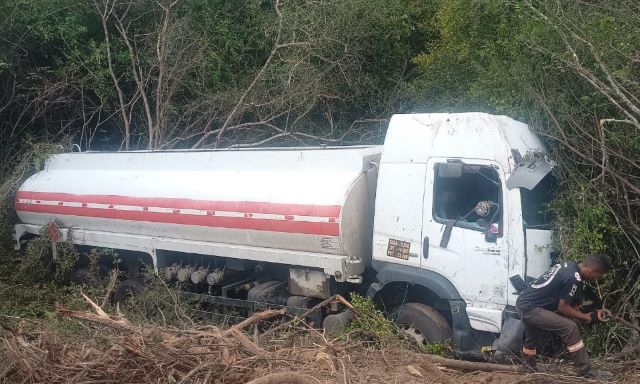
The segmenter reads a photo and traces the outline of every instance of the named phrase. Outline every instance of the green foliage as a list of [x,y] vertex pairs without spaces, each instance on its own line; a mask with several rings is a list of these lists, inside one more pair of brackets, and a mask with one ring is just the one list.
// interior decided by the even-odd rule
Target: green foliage
[[451,343],[439,342],[433,342],[431,343],[422,344],[418,347],[424,352],[430,354],[439,356],[448,357],[452,356],[453,346]]
[[[26,250],[21,259],[19,270],[21,275],[26,280],[34,283],[43,282],[54,282],[60,284],[69,284],[71,276],[77,265],[80,256],[71,241],[71,232],[68,232],[69,238],[66,242],[52,242],[52,235],[57,238],[61,235],[57,230],[57,224],[53,222],[49,226],[42,229],[40,235],[26,244]],[[52,247],[55,247],[55,259]]]
[[612,216],[611,212],[597,195],[591,195],[587,187],[582,187],[578,195],[574,190],[565,190],[558,193],[553,203],[552,208],[557,217],[555,225],[556,229],[556,235],[559,241],[564,244],[565,251],[565,257],[575,260],[581,260],[585,254],[594,253],[607,253],[609,249],[608,245],[611,237],[619,234],[620,229]]
[[357,312],[357,316],[346,326],[345,334],[357,338],[382,346],[395,342],[402,337],[400,331],[391,320],[387,318],[384,312],[376,308],[373,301],[356,293],[350,293],[350,300]]
[[265,34],[265,30],[272,29],[270,25],[273,21],[273,16],[265,6],[263,1],[254,0],[235,3],[226,1],[188,0],[180,8],[181,16],[190,19],[197,31],[199,41],[206,49],[205,71],[206,75],[205,79],[207,87],[228,87],[230,83],[238,80],[238,75],[250,72],[259,65],[268,53],[269,36]]
[[0,164],[0,260],[12,256],[12,244],[13,226],[17,221],[15,212],[13,208],[14,195],[21,183],[28,177],[43,168],[46,161],[53,154],[58,153],[64,150],[64,146],[60,145],[44,143],[35,143],[28,137],[22,145],[22,150],[19,156],[13,161],[7,164]]
[[[217,126],[223,122],[250,83],[255,85],[247,95],[247,104],[236,119],[249,123],[270,114],[283,117],[272,122],[281,127],[291,118],[314,134],[341,135],[356,119],[385,117],[391,110],[391,101],[396,97],[411,57],[438,39],[438,31],[432,20],[439,3],[408,0],[397,2],[355,0],[347,2],[334,0],[281,2],[280,9],[283,16],[282,47],[258,82],[253,81],[274,48],[278,21],[273,2],[258,0],[239,2],[192,0],[180,1],[172,10],[167,37],[166,86],[156,89],[159,73],[157,50],[159,28],[164,17],[160,2],[146,0],[130,3],[115,1],[113,11],[121,16],[135,53],[132,57],[113,13],[106,21],[112,60],[110,68],[99,3],[64,0],[10,0],[0,6],[0,31],[6,38],[0,42],[0,67],[13,69],[0,81],[8,90],[14,84],[22,84],[9,109],[4,109],[0,98],[0,123],[13,133],[0,139],[13,144],[26,132],[40,140],[51,140],[55,132],[69,134],[83,147],[118,149],[122,140],[121,101],[111,73],[116,77],[129,112],[136,147],[146,146],[148,118],[157,119],[154,102],[160,102],[166,119],[157,123],[175,127],[163,134],[162,141],[199,131],[205,125]],[[142,92],[136,81],[132,64],[146,79]],[[261,140],[260,130],[254,130],[252,136],[238,138],[249,142]],[[145,94],[152,108],[150,116],[144,107],[141,93]],[[181,138],[170,145],[190,145],[194,142]],[[52,121],[61,122],[62,129],[50,130]],[[23,106],[30,108],[31,120],[25,120]],[[28,53],[28,57],[9,54],[16,51]],[[3,145],[1,151],[13,151]]]
[[144,286],[144,290],[140,293],[131,295],[122,305],[122,310],[128,319],[135,322],[157,324],[165,326],[183,327],[193,323],[187,313],[190,303],[183,300],[180,295],[180,288],[176,286],[168,286],[161,277],[162,274],[156,275],[153,269],[149,269],[141,282]]
[[583,326],[581,332],[585,335],[584,340],[590,353],[594,355],[605,355],[614,352],[622,351],[627,345],[629,341],[629,330],[614,322],[598,324],[597,326]]
[[[441,38],[434,47],[430,47],[424,52],[414,57],[416,78],[409,84],[411,97],[417,108],[430,110],[434,108],[447,110],[480,108],[492,110],[490,102],[486,98],[490,88],[509,87],[509,84],[496,84],[508,81],[503,72],[509,69],[505,60],[509,59],[514,48],[513,39],[514,26],[516,21],[511,7],[500,1],[444,1],[434,17],[440,31]],[[502,76],[493,76],[499,72]]]
[[76,249],[69,243],[56,243],[58,260],[52,259],[50,236],[46,230],[41,235],[28,242],[23,253],[3,251],[0,255],[0,301],[1,313],[7,315],[28,318],[41,318],[54,310],[55,304],[63,304],[71,309],[82,307],[79,291],[84,287],[70,284],[70,279],[80,256]]
[[13,225],[18,221],[13,206],[15,192],[23,181],[29,176],[42,169],[46,161],[52,154],[60,152],[64,147],[53,144],[39,143],[34,143],[28,139],[23,144],[22,153],[13,163],[0,165],[0,262],[5,263],[11,263],[8,261],[17,258],[17,254],[13,250]]
[[[349,338],[370,343],[378,347],[383,347],[400,342],[407,342],[415,347],[415,342],[407,339],[407,337],[385,313],[376,307],[373,301],[356,293],[351,293],[349,297],[351,303],[357,311],[357,315],[347,326],[340,336],[343,338],[349,337]],[[453,349],[451,343],[428,343],[417,346],[421,351],[431,354],[442,356],[450,356]]]

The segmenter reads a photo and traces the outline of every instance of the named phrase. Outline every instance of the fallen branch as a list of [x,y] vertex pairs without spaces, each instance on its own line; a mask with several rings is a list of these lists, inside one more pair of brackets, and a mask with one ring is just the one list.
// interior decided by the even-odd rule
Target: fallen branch
[[62,316],[95,322],[104,325],[114,328],[131,330],[132,324],[125,318],[121,316],[113,316],[109,315],[99,306],[83,293],[80,293],[83,297],[92,307],[96,313],[94,314],[89,312],[68,310],[59,305],[56,309],[56,313]]
[[353,311],[356,316],[358,315],[358,312],[352,304],[348,302],[345,298],[338,294],[334,296],[336,301],[340,302],[341,303],[346,306],[346,307],[352,311]]
[[255,313],[253,315],[239,323],[233,326],[228,330],[224,333],[229,334],[238,331],[240,331],[252,324],[262,321],[270,319],[274,317],[284,315],[287,311],[284,309],[280,309],[278,310],[266,310],[261,312]]
[[[283,309],[279,310],[268,310],[256,313],[247,319],[225,331],[224,333],[220,333],[216,328],[214,332],[208,331],[196,331],[195,333],[202,337],[206,336],[221,340],[225,347],[232,347],[223,340],[232,339],[236,341],[254,355],[264,355],[268,352],[256,344],[241,332],[243,329],[252,324],[278,316],[283,315],[286,311]],[[55,310],[58,314],[66,317],[89,321],[97,323],[113,328],[130,331],[134,330],[133,325],[125,318],[121,316],[113,316],[109,315],[99,306],[88,297],[82,294],[84,298],[92,307],[96,313],[68,310],[60,306]],[[228,356],[230,351],[227,351]]]
[[117,316],[110,316],[104,317],[90,312],[80,311],[68,310],[62,307],[56,308],[56,313],[64,317],[72,318],[89,321],[97,323],[113,328],[124,330],[131,330],[131,324],[125,318]]
[[245,384],[316,384],[321,382],[312,377],[292,372],[281,372],[279,373],[275,373],[260,377],[253,380]]
[[489,363],[464,361],[451,359],[433,355],[419,354],[416,357],[419,363],[425,362],[438,365],[457,370],[493,372],[527,373],[531,373],[531,370],[526,367],[518,365],[505,365]]
[[118,273],[117,269],[113,269],[110,273],[110,275],[106,293],[101,304],[101,308],[102,307],[106,306],[109,300],[117,282]]
[[261,356],[262,355],[266,355],[267,351],[260,347],[252,341],[246,336],[238,330],[230,330],[230,333],[225,334],[226,337],[232,337],[248,350],[252,352],[253,354]]
[[109,318],[109,315],[98,305],[83,293],[81,293],[81,294],[85,300],[86,301],[91,305],[99,316],[105,318]]
[[284,308],[279,310],[268,310],[256,313],[238,324],[234,325],[223,333],[223,337],[231,337],[235,339],[246,348],[256,355],[263,355],[267,353],[264,349],[260,347],[252,341],[245,335],[241,331],[252,324],[278,316],[282,316],[285,312]]

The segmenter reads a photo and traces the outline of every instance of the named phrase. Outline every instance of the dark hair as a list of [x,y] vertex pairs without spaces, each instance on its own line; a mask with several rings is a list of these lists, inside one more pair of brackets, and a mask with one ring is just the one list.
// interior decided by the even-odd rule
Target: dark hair
[[609,272],[611,265],[611,263],[607,255],[602,254],[591,254],[586,257],[585,262],[586,265],[594,268],[604,273]]

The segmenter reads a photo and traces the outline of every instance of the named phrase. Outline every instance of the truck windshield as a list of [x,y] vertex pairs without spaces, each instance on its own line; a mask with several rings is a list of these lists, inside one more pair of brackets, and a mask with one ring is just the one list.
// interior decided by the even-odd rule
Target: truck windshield
[[531,191],[520,187],[524,224],[525,228],[538,229],[551,229],[551,225],[553,218],[549,205],[552,199],[557,186],[557,179],[549,172]]

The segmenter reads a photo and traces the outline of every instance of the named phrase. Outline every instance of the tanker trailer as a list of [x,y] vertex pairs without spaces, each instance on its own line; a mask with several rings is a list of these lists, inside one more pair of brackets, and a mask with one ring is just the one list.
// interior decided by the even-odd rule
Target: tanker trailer
[[[59,154],[49,159],[44,170],[27,179],[16,194],[16,209],[22,223],[15,226],[17,246],[25,235],[37,234],[54,220],[63,239],[69,238],[74,244],[110,248],[124,252],[123,260],[130,265],[141,259],[154,269],[163,268],[166,279],[182,281],[193,293],[208,292],[215,303],[250,308],[256,301],[305,309],[335,293],[362,292],[389,311],[407,334],[421,344],[452,338],[459,353],[475,353],[498,337],[515,313],[513,306],[520,289],[510,281],[527,280],[542,273],[551,262],[551,234],[546,215],[541,215],[553,180],[542,142],[523,124],[509,118],[479,113],[393,115],[383,146],[254,149],[246,150],[93,152]],[[328,318],[330,324],[341,324],[348,316]]]
[[[55,155],[47,161],[45,169],[28,179],[16,194],[16,209],[22,224],[15,228],[17,240],[26,233],[35,233],[53,221],[58,224],[63,239],[70,237],[74,244],[141,252],[148,256],[147,263],[155,268],[166,267],[167,278],[206,285],[207,280],[229,292],[234,284],[246,285],[262,275],[275,280],[285,292],[277,297],[284,304],[290,296],[328,298],[331,291],[330,283],[360,283],[366,266],[370,263],[376,173],[382,147],[370,147],[201,151],[82,152]],[[249,289],[248,297],[257,300],[268,285],[262,282]],[[128,257],[130,262],[140,259],[140,254]]]

